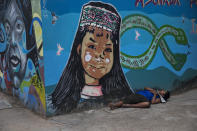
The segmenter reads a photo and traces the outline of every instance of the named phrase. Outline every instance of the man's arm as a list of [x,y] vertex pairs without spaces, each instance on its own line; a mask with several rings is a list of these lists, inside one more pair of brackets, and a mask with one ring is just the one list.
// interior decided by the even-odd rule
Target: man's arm
[[161,102],[160,98],[156,98],[157,93],[156,92],[156,91],[153,93],[154,95],[151,102],[152,104],[156,104],[161,103]]
[[156,90],[153,89],[148,87],[145,87],[144,90],[147,90],[154,94],[156,93]]
[[144,87],[144,90],[153,91],[154,89],[148,87]]
[[147,90],[154,94],[154,95],[151,101],[152,104],[156,104],[161,103],[161,102],[160,98],[156,98],[157,93],[156,90],[153,89],[148,87],[145,87],[144,90]]

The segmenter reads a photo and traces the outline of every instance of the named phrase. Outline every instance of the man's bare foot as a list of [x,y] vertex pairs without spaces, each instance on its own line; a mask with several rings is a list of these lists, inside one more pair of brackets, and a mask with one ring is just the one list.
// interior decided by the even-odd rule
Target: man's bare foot
[[112,111],[113,110],[116,108],[113,103],[109,103],[109,105],[108,105]]

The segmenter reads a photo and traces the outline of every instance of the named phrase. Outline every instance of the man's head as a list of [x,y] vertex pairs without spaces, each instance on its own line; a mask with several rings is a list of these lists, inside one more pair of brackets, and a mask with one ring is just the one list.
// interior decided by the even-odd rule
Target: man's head
[[170,92],[166,90],[160,90],[159,93],[167,102],[167,99],[171,98],[170,97]]
[[167,99],[171,98],[170,97],[170,92],[168,91],[166,91],[163,97],[167,102]]

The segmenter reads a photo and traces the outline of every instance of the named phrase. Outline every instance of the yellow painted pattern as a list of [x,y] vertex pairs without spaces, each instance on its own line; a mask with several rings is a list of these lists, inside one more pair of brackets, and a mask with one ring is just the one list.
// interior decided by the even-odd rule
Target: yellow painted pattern
[[46,108],[45,95],[45,90],[43,82],[39,80],[38,75],[34,75],[31,79],[31,82],[32,84],[35,88],[38,94],[44,109],[45,109],[46,112]]
[[[42,36],[42,28],[39,23],[38,21],[34,21],[34,24],[33,22],[35,32],[37,47],[39,48],[43,41]],[[41,21],[41,18],[39,14],[35,13],[33,15],[33,19],[34,17],[38,17]],[[39,54],[41,56],[43,56],[43,50],[42,48]]]
[[3,77],[3,74],[0,70],[0,77]]
[[[38,77],[38,75],[34,75],[31,79],[31,82],[32,84],[35,88],[38,94],[42,104],[45,111],[46,113],[46,109],[45,94],[45,89],[43,80],[45,79],[40,80]],[[33,23],[35,36],[36,38],[37,48],[39,48],[43,41],[42,28],[38,21],[34,21]],[[32,8],[32,14],[33,18],[32,19],[36,17],[37,17],[42,21],[41,15],[41,11],[40,0],[31,0]],[[38,55],[43,57],[43,49],[42,47],[39,53],[40,54]]]

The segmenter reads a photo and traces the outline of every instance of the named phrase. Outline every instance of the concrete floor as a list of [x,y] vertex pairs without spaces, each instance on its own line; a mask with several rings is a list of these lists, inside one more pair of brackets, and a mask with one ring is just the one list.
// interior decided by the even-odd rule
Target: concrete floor
[[186,92],[182,94],[172,96],[166,104],[161,104],[153,105],[148,109],[120,108],[112,111],[107,108],[108,107],[97,110],[92,110],[86,111],[79,113],[75,113],[57,116],[51,117],[46,119],[42,118],[36,114],[20,105],[1,92],[0,93],[0,99],[10,101],[12,108],[0,110],[0,131],[196,131],[197,127],[197,88]]

